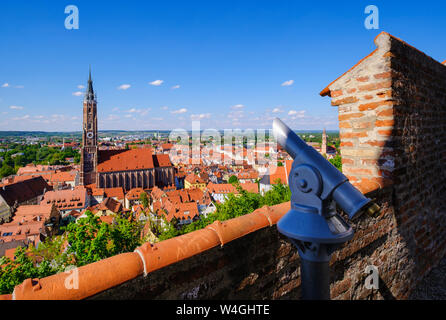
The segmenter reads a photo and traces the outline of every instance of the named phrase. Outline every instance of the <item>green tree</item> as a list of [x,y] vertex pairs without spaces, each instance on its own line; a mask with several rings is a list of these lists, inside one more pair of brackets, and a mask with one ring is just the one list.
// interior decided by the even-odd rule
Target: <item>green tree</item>
[[149,200],[146,192],[142,192],[140,195],[140,199],[141,203],[145,209],[146,208],[147,208],[149,204]]
[[0,258],[0,294],[6,294],[11,293],[16,285],[21,284],[25,280],[29,278],[40,278],[48,276],[54,273],[54,270],[51,266],[49,261],[44,261],[37,265],[35,265],[30,257],[26,254],[26,250],[20,246],[15,251],[15,258],[14,262],[7,257]]
[[6,163],[6,161],[5,161],[0,169],[0,178],[6,177],[11,175],[15,174],[15,172],[14,168],[13,168]]
[[336,168],[342,172],[342,159],[340,155],[336,155],[334,158],[330,159],[329,158],[330,163],[332,163]]
[[238,182],[238,178],[234,175],[231,175],[228,181],[229,183],[233,184]]

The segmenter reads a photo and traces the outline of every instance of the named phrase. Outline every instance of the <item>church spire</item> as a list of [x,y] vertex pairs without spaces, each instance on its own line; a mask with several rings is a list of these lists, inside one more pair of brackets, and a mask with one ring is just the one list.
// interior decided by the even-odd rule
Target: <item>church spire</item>
[[88,100],[94,100],[95,98],[93,87],[93,83],[91,77],[91,66],[90,64],[89,71],[89,76],[87,89],[85,97]]

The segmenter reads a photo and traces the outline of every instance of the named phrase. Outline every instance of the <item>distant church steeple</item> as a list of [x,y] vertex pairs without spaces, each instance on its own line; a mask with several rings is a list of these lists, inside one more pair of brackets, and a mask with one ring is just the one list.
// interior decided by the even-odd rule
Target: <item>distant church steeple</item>
[[95,100],[95,96],[93,88],[93,83],[91,77],[91,65],[89,68],[89,76],[87,88],[85,96],[85,100]]
[[98,137],[97,118],[97,103],[95,94],[93,88],[93,83],[91,77],[91,67],[90,65],[88,84],[83,103],[83,132],[82,141],[81,164],[80,184],[85,185],[94,184],[96,181],[96,175],[98,159],[98,152],[97,141]]

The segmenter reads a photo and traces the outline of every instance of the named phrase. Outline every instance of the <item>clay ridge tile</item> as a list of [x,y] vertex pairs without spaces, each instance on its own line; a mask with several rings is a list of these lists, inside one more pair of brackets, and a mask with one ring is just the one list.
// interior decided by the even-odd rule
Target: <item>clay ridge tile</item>
[[75,271],[67,272],[63,272],[41,279],[27,279],[21,284],[15,287],[13,294],[13,300],[77,300],[86,298],[135,278],[143,273],[143,264],[137,253],[124,253],[100,261],[77,268],[78,276],[78,288],[74,287],[74,282],[70,280],[75,279]]
[[144,274],[147,274],[155,270],[157,270],[174,263],[188,258],[212,248],[221,243],[216,233],[208,229],[202,229],[176,237],[154,244],[146,243],[135,250],[141,257],[144,263]]
[[210,225],[205,228],[212,230],[216,232],[220,240],[221,246],[231,241],[239,238],[245,235],[271,225],[265,215],[261,214],[262,211],[267,210],[268,207],[264,207],[257,210],[250,214],[245,215],[232,219],[223,222],[217,221]]

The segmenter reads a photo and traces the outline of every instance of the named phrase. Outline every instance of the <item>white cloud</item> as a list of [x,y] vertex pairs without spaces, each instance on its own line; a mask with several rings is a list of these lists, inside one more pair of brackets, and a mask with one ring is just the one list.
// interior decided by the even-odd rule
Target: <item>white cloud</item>
[[78,85],[77,88],[79,89],[83,89],[86,87],[83,85]]
[[17,85],[13,88],[21,89],[25,87],[22,85]]
[[162,106],[161,109],[163,110],[167,110],[170,108],[167,106]]
[[180,85],[177,85],[173,86],[170,88],[174,90],[175,89],[179,89],[180,87]]
[[284,112],[279,108],[274,108],[272,111],[272,113],[279,113]]
[[127,118],[129,118],[133,116],[129,114],[128,114],[124,116]]
[[181,109],[173,111],[170,112],[173,114],[179,114],[186,113],[187,111],[187,109],[185,108],[181,108]]
[[75,91],[77,92],[73,92],[72,95],[75,96],[82,96],[83,93],[80,91]]
[[120,118],[119,116],[112,114],[111,114],[104,120],[108,121],[112,121],[119,120]]
[[119,90],[126,90],[130,88],[132,86],[129,84],[123,84],[119,86],[118,89]]
[[280,85],[283,86],[291,86],[294,82],[294,80],[289,80],[284,82]]
[[129,110],[125,112],[130,113],[137,113],[141,115],[147,115],[150,110],[151,112],[151,108],[141,109],[132,108]]
[[21,106],[17,106],[13,105],[9,107],[10,109],[15,110],[21,110],[24,108]]
[[0,87],[5,88],[10,87],[9,83],[5,83]]
[[151,120],[158,121],[163,121],[163,118],[161,117],[154,117],[152,118],[151,119]]
[[306,111],[304,110],[298,111],[294,110],[290,110],[288,113],[289,117],[290,115],[292,119],[302,118],[306,117],[305,116]]
[[208,119],[212,116],[211,115],[210,113],[205,113],[207,114],[194,114],[190,116],[191,120],[195,120]]
[[241,109],[245,107],[243,104],[238,104],[231,107],[233,109]]
[[26,116],[12,118],[13,122],[14,121],[26,120],[30,118],[30,116],[28,115],[24,115]]
[[162,80],[156,80],[149,83],[149,84],[154,86],[158,86],[162,85],[164,81]]

